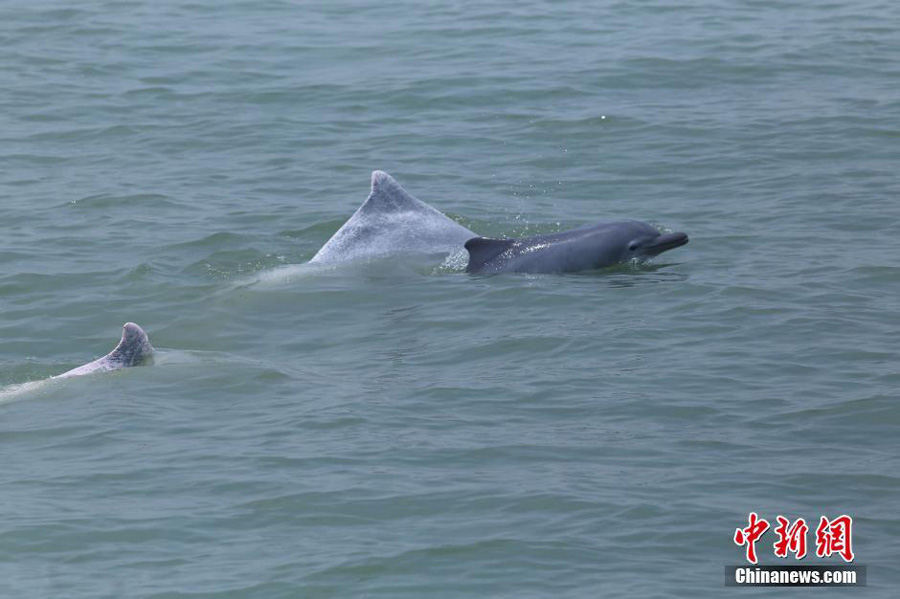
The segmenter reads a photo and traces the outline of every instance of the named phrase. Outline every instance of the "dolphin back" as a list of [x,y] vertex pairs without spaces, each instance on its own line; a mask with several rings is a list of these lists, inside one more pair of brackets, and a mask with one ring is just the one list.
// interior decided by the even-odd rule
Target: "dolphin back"
[[467,241],[464,246],[469,254],[469,261],[466,270],[470,273],[475,273],[482,272],[488,264],[490,262],[511,248],[516,241],[512,239],[495,239],[480,237],[476,237]]
[[98,372],[106,372],[123,368],[151,364],[153,360],[153,348],[146,333],[139,325],[129,322],[124,325],[121,339],[115,348],[104,357],[51,378],[65,378],[90,374]]

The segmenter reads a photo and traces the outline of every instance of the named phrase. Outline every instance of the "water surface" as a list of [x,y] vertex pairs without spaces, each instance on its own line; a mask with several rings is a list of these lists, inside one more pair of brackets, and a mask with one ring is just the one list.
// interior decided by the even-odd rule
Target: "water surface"
[[[374,597],[723,597],[723,566],[743,560],[731,537],[753,509],[768,518],[853,515],[856,563],[869,565],[869,596],[892,597],[900,580],[898,561],[898,396],[900,165],[900,9],[891,2],[587,3],[164,2],[11,0],[0,8],[0,420],[0,596],[117,598]],[[442,265],[388,262],[315,273],[301,267],[363,201],[372,169],[386,169],[412,193],[483,235],[520,235],[552,231],[609,218],[635,218],[691,234],[691,243],[643,267],[564,276],[468,276],[459,260]],[[129,319],[144,326],[161,352],[156,366],[92,377],[36,383],[108,352]],[[757,548],[771,562],[771,532]]]

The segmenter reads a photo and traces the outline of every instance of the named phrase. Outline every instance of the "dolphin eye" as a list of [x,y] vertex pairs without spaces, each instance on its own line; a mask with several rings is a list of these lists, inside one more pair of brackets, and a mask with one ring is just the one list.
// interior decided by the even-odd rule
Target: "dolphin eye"
[[629,251],[633,251],[637,249],[638,247],[638,243],[636,242],[631,242],[628,247]]

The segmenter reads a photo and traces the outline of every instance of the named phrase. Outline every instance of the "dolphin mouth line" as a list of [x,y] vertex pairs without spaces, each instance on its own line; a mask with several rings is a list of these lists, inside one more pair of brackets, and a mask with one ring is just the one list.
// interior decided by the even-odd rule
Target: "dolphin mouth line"
[[652,245],[647,246],[647,249],[660,253],[682,246],[688,243],[689,241],[687,234],[680,232],[661,234]]

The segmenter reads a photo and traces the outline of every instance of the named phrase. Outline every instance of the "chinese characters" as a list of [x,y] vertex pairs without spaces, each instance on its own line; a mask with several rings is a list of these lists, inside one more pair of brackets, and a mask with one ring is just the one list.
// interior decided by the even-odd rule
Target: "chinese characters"
[[[852,518],[847,515],[842,515],[830,520],[826,516],[821,517],[815,532],[816,555],[823,558],[837,554],[846,562],[852,562],[854,558],[852,547]],[[802,517],[793,522],[779,514],[776,519],[778,525],[773,529],[778,538],[773,545],[775,557],[787,558],[789,553],[793,554],[797,560],[802,560],[807,554],[807,534],[810,528]],[[748,562],[758,564],[756,544],[770,527],[770,523],[755,512],[750,512],[747,527],[735,529],[734,538],[735,545],[745,547],[745,556]]]

